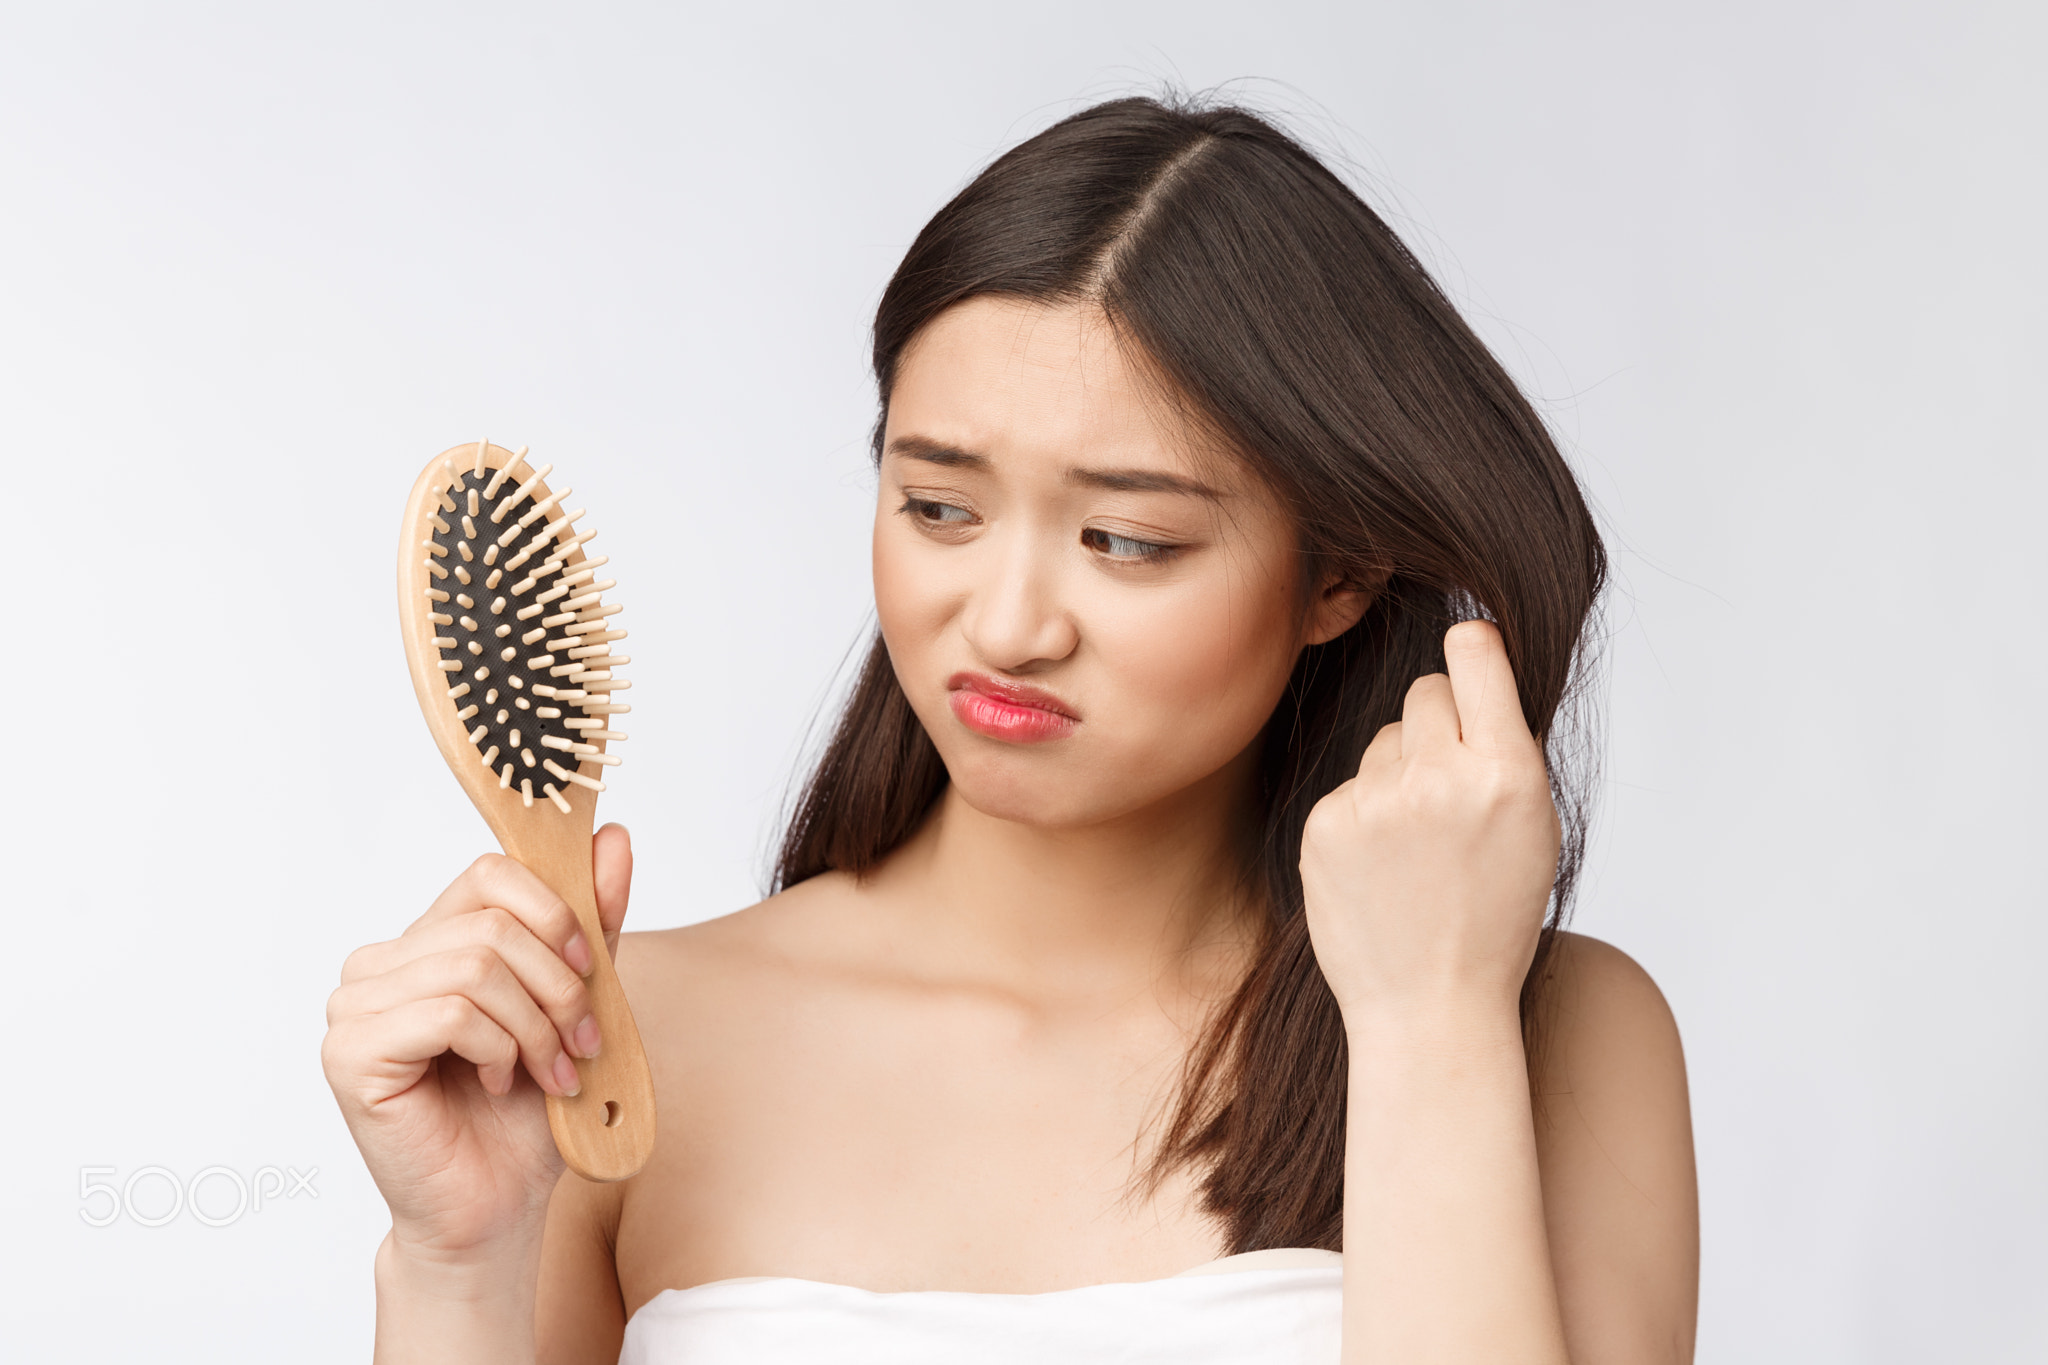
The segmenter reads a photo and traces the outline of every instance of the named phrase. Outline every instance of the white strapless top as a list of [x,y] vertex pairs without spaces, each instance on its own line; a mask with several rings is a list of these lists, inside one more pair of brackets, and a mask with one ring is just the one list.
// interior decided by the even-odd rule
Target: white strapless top
[[635,1312],[626,1325],[621,1365],[995,1365],[1335,1365],[1340,1353],[1341,1256],[1335,1252],[1287,1247],[1227,1257],[1162,1280],[1105,1284],[1034,1294],[927,1291],[881,1293],[783,1276],[731,1279],[661,1292]]

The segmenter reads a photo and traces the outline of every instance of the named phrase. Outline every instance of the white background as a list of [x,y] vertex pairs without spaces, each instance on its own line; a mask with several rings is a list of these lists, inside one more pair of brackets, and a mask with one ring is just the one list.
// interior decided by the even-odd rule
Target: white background
[[[396,933],[488,841],[418,721],[394,623],[392,563],[401,500],[428,456],[484,434],[559,463],[614,559],[636,664],[629,756],[602,808],[638,833],[637,925],[672,926],[749,903],[804,734],[868,611],[865,326],[887,275],[921,222],[994,153],[1098,96],[1228,81],[1346,163],[1542,402],[1601,508],[1616,552],[1609,783],[1580,926],[1624,945],[1664,984],[1689,1044],[1704,1202],[1702,1360],[1730,1362],[2011,1362],[2048,1359],[2048,1025],[2041,982],[2043,689],[2044,9],[2025,4],[1093,4],[176,6],[8,5],[0,22],[0,443],[15,590],[1,690],[14,727],[6,810],[0,1351],[17,1360],[362,1360],[382,1212],[318,1072],[323,1002],[349,947]],[[79,1169],[318,1167],[315,1188],[225,1226],[83,1224]]]

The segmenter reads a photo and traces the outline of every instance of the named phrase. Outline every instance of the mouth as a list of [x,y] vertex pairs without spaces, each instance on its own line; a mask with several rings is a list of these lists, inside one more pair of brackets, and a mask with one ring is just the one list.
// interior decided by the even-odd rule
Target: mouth
[[968,672],[958,672],[948,680],[949,704],[956,718],[969,729],[988,737],[1012,743],[1040,743],[1064,737],[1080,725],[1079,717],[1053,694],[1035,687]]

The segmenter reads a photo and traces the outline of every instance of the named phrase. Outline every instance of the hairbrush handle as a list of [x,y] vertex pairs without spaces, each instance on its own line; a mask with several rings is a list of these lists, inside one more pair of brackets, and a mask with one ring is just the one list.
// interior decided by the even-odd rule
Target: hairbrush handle
[[656,1131],[654,1088],[639,1033],[605,940],[596,904],[591,857],[594,800],[580,803],[582,816],[529,824],[500,838],[505,852],[535,874],[571,907],[591,948],[592,967],[585,980],[602,1039],[598,1057],[576,1061],[582,1089],[572,1098],[546,1096],[550,1126],[557,1148],[571,1169],[593,1181],[616,1181],[637,1174],[651,1156]]
[[479,441],[437,455],[416,481],[404,515],[398,566],[401,627],[416,697],[440,752],[508,856],[523,864],[570,905],[591,948],[593,967],[585,979],[601,1035],[599,1056],[576,1063],[582,1087],[574,1099],[547,1098],[551,1132],[568,1166],[590,1181],[617,1181],[636,1174],[651,1156],[657,1131],[653,1086],[641,1040],[605,942],[596,906],[591,860],[596,798],[616,757],[607,748],[625,736],[609,729],[613,716],[631,709],[616,699],[631,684],[615,675],[629,659],[609,652],[624,636],[601,597],[614,584],[597,576],[605,561],[584,553],[593,533],[573,527],[583,513],[562,508],[570,489],[552,493],[544,481],[552,466],[527,469],[524,455]]

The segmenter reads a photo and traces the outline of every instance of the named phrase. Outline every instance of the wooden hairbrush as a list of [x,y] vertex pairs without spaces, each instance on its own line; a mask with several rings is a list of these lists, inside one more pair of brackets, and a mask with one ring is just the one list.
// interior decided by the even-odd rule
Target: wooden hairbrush
[[596,907],[591,859],[596,797],[605,788],[599,774],[620,761],[605,746],[626,736],[610,730],[610,717],[630,709],[611,698],[630,684],[614,676],[627,659],[610,651],[627,633],[609,627],[620,607],[600,601],[613,582],[595,580],[606,559],[588,557],[584,547],[596,533],[573,529],[583,511],[567,512],[543,481],[553,466],[527,467],[524,455],[480,441],[443,452],[421,472],[405,509],[398,568],[400,614],[409,669],[420,705],[442,755],[507,854],[534,872],[573,908],[593,957],[587,983],[601,1035],[599,1056],[578,1062],[582,1090],[573,1099],[546,1096],[551,1132],[567,1165],[588,1180],[613,1181],[636,1175],[651,1155],[656,1132],[653,1088],[641,1040],[606,947]]

